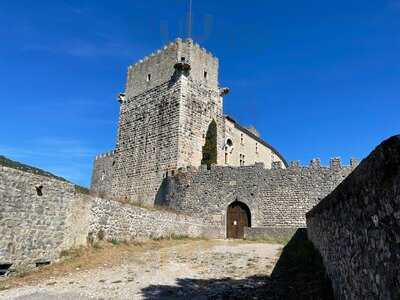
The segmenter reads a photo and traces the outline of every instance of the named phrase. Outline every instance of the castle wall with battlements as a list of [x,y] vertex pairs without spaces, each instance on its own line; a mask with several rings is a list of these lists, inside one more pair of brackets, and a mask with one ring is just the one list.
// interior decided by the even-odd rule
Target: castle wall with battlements
[[280,163],[273,164],[273,169],[265,169],[262,163],[251,166],[237,167],[228,167],[212,166],[211,171],[206,168],[183,170],[176,175],[168,178],[168,190],[165,204],[177,211],[188,213],[204,218],[208,223],[221,227],[220,236],[225,237],[227,207],[234,201],[244,202],[249,207],[251,214],[251,227],[279,227],[284,228],[305,227],[305,213],[338,186],[340,182],[350,174],[356,165],[354,160],[350,166],[341,166],[340,160],[333,159],[329,167],[321,166],[318,160],[312,161],[311,165],[306,167],[299,166],[295,161],[287,169],[282,168]]
[[[155,52],[129,67],[125,93],[120,98],[120,110],[117,142],[115,151],[110,154],[98,156],[94,163],[91,188],[91,194],[116,199],[126,199],[131,202],[142,203],[152,205],[165,199],[165,184],[167,175],[176,173],[179,168],[200,167],[203,154],[203,148],[209,124],[214,120],[217,125],[217,165],[224,166],[250,165],[262,162],[265,168],[271,168],[274,163],[280,162],[284,169],[287,165],[285,159],[270,145],[260,138],[258,134],[241,126],[231,118],[223,115],[223,97],[230,89],[220,88],[218,80],[219,62],[217,58],[191,40],[178,40]],[[233,146],[228,146],[227,141],[233,141]]]
[[91,182],[90,192],[93,196],[102,197],[108,197],[111,193],[113,173],[114,161],[114,157],[115,151],[109,151],[111,152],[104,153],[97,156],[96,157],[94,162],[92,175]]

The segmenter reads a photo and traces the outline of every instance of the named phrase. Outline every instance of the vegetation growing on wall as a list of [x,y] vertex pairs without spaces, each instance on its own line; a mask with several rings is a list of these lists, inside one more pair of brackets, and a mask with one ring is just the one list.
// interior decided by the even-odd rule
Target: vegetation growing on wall
[[217,163],[217,125],[214,119],[210,124],[207,131],[205,143],[202,149],[202,160],[200,164],[209,166]]

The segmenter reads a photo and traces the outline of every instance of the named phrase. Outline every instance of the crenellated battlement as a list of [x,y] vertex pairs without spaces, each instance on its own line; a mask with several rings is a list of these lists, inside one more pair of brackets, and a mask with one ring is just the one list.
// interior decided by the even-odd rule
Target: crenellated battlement
[[[215,56],[214,56],[212,52],[201,46],[197,43],[194,43],[192,39],[188,39],[176,38],[174,42],[170,42],[162,47],[158,49],[146,56],[140,59],[136,62],[128,66],[128,69],[136,68],[154,58],[159,56],[168,50],[171,49],[177,48],[178,50],[182,50],[182,47],[192,47],[193,50],[201,51],[203,53],[218,62],[220,60]],[[178,54],[176,57],[176,62],[180,61]],[[190,61],[190,55],[187,60]]]
[[178,63],[182,63],[186,64],[187,76],[192,80],[205,85],[211,88],[218,89],[218,60],[213,54],[190,39],[184,39],[178,38],[174,41],[148,55],[128,67],[127,76],[127,81],[125,94],[129,98],[133,96],[139,95],[165,83],[176,77],[176,68]]
[[102,158],[114,156],[115,152],[115,150],[111,150],[111,151],[106,152],[96,155],[95,160],[102,159]]
[[[308,165],[302,166],[299,161],[290,161],[288,168],[283,168],[282,162],[278,161],[272,163],[272,169],[265,169],[264,163],[255,163],[254,165],[240,166],[239,167],[211,165],[209,169],[206,165],[204,165],[197,167],[190,166],[183,168],[179,168],[175,174],[194,173],[213,173],[214,171],[221,172],[236,172],[245,171],[247,172],[253,170],[258,172],[263,171],[266,173],[270,173],[279,170],[277,171],[285,170],[289,171],[294,170],[308,170],[322,169],[334,171],[346,170],[353,170],[359,163],[357,159],[351,158],[348,165],[343,165],[339,157],[330,158],[330,162],[328,166],[322,166],[319,158],[312,159]],[[169,173],[169,176],[175,176]]]
[[203,165],[198,168],[190,167],[179,169],[175,174],[168,177],[166,191],[165,204],[178,211],[190,212],[213,221],[213,215],[221,211],[225,211],[229,204],[235,201],[244,202],[254,214],[252,218],[252,224],[257,224],[257,227],[271,226],[294,227],[300,227],[305,226],[305,213],[315,205],[341,183],[357,166],[357,161],[353,158],[348,165],[342,165],[340,158],[336,157],[331,159],[328,166],[322,166],[319,158],[312,159],[307,166],[301,166],[298,161],[292,161],[286,169],[280,163],[274,163],[271,169],[265,169],[263,163],[238,167],[212,165],[210,169]]

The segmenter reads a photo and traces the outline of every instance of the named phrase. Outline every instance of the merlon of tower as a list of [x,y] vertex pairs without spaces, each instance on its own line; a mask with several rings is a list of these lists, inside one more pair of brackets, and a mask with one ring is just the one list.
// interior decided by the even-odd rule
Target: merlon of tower
[[131,97],[136,96],[144,92],[171,80],[180,71],[193,81],[206,86],[212,89],[218,89],[218,74],[219,62],[216,57],[204,48],[195,43],[190,39],[181,39],[179,38],[140,60],[136,63],[128,67],[128,72],[126,88],[126,95],[128,100]]

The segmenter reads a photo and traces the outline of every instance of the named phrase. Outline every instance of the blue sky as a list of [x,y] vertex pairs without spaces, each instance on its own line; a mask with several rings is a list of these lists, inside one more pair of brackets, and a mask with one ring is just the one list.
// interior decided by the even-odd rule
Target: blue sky
[[[229,1],[193,0],[194,39],[220,58],[220,84],[231,88],[231,92],[225,99],[225,111],[243,124],[256,126],[266,140],[277,148],[289,160],[300,160],[304,165],[317,156],[326,165],[330,157],[340,156],[346,164],[350,157],[363,158],[382,140],[399,132],[400,93],[400,0],[274,1]],[[89,185],[93,158],[98,153],[114,148],[118,114],[118,104],[114,96],[124,88],[127,66],[157,49],[170,40],[185,35],[186,0],[108,1],[17,1],[3,1],[0,4],[0,97],[1,104],[0,133],[0,154],[48,170],[82,185]]]

